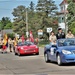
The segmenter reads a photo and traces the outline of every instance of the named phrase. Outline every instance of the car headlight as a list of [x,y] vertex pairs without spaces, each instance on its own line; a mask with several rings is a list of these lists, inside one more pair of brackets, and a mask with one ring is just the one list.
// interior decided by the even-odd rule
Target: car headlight
[[23,49],[23,47],[20,48]]
[[71,52],[67,50],[62,50],[62,53],[65,54],[71,54]]
[[37,45],[36,48],[39,48]]

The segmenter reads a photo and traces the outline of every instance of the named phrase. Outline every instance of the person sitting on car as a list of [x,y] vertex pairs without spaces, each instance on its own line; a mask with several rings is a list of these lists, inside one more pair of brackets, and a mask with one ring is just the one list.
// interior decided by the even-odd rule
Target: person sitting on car
[[72,30],[68,30],[68,32],[66,36],[66,38],[74,38],[74,36],[71,31]]
[[51,44],[56,44],[56,41],[57,39],[54,32],[52,30],[50,37],[49,38],[49,42],[50,40]]

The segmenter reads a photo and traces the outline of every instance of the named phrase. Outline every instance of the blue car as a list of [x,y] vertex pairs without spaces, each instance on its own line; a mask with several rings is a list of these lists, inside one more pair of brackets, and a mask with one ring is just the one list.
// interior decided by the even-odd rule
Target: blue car
[[58,62],[57,63],[59,66],[63,64],[64,63],[68,63],[75,62],[75,39],[74,38],[72,39],[61,39],[57,40],[56,44],[55,45],[53,44],[54,45],[49,44],[44,47],[44,52],[45,62],[49,62],[52,61]]

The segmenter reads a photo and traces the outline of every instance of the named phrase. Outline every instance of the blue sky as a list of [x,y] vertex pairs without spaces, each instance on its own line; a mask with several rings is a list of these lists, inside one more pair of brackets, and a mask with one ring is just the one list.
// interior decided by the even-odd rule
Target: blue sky
[[[33,4],[37,4],[37,0],[4,0],[0,0],[0,19],[1,21],[2,17],[10,17],[11,21],[13,17],[13,15],[11,14],[13,10],[13,8],[15,8],[20,5],[28,6],[30,3],[32,1],[35,3]],[[59,6],[59,4],[63,1],[61,0],[54,0],[56,5]],[[59,7],[58,6],[58,8],[59,8]]]

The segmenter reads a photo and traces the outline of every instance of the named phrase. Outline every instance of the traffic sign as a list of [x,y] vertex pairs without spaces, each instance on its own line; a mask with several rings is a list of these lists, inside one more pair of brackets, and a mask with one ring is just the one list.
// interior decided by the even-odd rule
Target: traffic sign
[[38,35],[43,35],[43,30],[39,29],[38,31]]
[[52,30],[51,26],[50,28],[47,28],[47,32],[50,33]]

